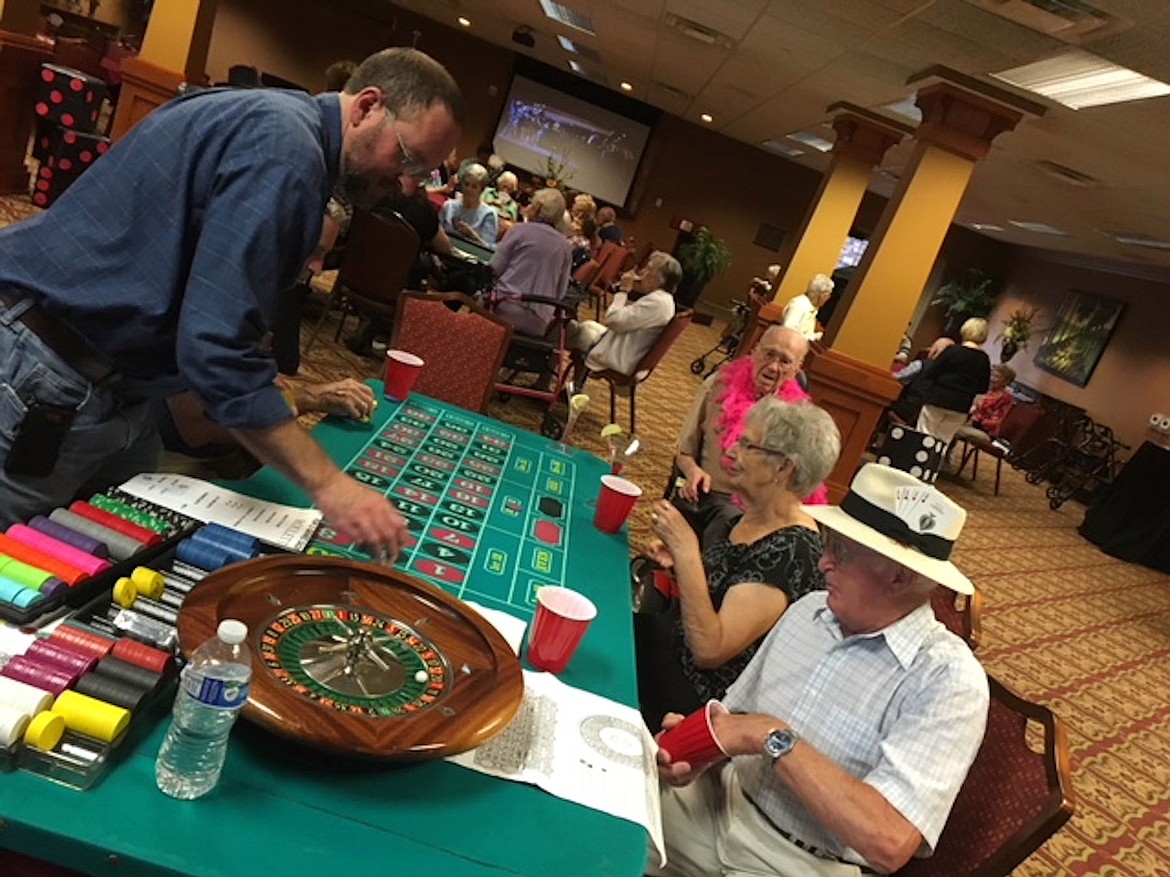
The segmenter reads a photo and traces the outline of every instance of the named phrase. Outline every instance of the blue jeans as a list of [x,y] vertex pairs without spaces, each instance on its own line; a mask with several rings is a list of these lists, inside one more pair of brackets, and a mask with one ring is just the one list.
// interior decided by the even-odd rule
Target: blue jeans
[[[18,320],[32,302],[27,299],[10,308],[0,307],[0,528],[24,521],[114,484],[118,485],[137,473],[156,469],[161,451],[149,401],[124,402],[108,390],[90,385]],[[46,477],[12,475],[2,468],[28,407],[34,402],[74,409],[76,413],[53,471]]]

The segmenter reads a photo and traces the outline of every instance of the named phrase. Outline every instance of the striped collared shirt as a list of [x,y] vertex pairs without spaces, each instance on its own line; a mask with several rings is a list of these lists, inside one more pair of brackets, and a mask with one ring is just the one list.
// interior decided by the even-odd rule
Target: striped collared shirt
[[[881,793],[926,838],[923,853],[933,849],[966,773],[980,745],[986,722],[989,696],[986,674],[967,646],[936,620],[929,602],[878,633],[844,637],[834,613],[826,605],[827,591],[809,593],[786,611],[723,701],[730,711],[772,714],[788,723],[802,740]],[[805,843],[858,863],[865,860],[826,830],[791,791],[779,781],[768,757],[743,755],[734,761],[745,792],[774,823]]]

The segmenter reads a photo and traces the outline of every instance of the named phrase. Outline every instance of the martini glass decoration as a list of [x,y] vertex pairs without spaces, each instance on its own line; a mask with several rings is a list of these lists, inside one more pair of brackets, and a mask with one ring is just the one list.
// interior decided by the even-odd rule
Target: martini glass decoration
[[569,396],[568,413],[567,420],[561,438],[561,443],[567,443],[571,431],[575,425],[580,415],[588,405],[590,401],[590,397],[586,394],[582,393],[576,393]]
[[615,423],[611,423],[602,428],[601,434],[606,443],[612,474],[618,475],[631,458],[642,450],[641,442],[635,434],[625,432],[621,426]]

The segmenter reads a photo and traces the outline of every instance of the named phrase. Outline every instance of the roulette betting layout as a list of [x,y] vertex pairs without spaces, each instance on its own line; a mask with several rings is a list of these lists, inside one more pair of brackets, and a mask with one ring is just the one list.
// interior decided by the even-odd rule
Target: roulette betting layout
[[[535,606],[535,590],[544,585],[565,585],[568,571],[567,550],[582,466],[595,463],[600,475],[604,464],[556,443],[415,395],[402,404],[383,400],[382,405],[398,406],[356,451],[334,459],[353,477],[388,495],[405,518],[412,538],[395,565],[405,572],[435,584],[464,599],[529,618]],[[306,550],[308,555],[370,560],[368,555],[324,521]]]

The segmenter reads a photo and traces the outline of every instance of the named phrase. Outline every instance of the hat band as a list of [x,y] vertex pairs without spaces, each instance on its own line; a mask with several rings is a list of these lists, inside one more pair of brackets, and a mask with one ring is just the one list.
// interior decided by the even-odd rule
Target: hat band
[[852,517],[900,543],[912,546],[928,556],[943,561],[948,560],[954,545],[954,541],[932,534],[918,533],[912,530],[903,519],[877,506],[855,493],[851,492],[845,496],[840,504],[840,508]]

